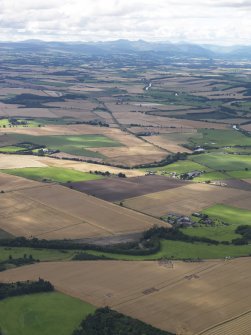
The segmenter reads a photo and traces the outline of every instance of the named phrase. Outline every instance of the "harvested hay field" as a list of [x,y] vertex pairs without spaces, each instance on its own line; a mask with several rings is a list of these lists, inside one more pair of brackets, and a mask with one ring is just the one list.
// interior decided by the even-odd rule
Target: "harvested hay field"
[[39,186],[6,193],[0,195],[1,228],[15,236],[35,237],[39,237],[47,239],[77,239],[130,233],[143,231],[150,228],[155,224],[162,225],[162,222],[153,218],[132,211],[124,208],[58,185],[39,184]]
[[189,183],[181,180],[173,179],[162,176],[144,176],[140,177],[133,177],[128,179],[120,178],[108,178],[96,181],[91,181],[71,183],[65,184],[70,187],[76,190],[89,194],[107,201],[113,201],[111,202],[120,201],[129,198],[144,195],[149,193],[156,192],[163,190],[177,188],[188,184]]
[[[144,172],[140,170],[136,169],[124,169],[106,165],[104,164],[96,164],[85,162],[79,162],[67,160],[48,158],[50,157],[42,157],[41,162],[50,166],[60,167],[72,169],[77,171],[88,172],[92,171],[107,172],[107,171],[112,174],[124,173],[127,177],[133,177],[140,176],[144,175]],[[39,160],[40,162],[40,157]]]
[[117,174],[121,172],[126,174],[127,177],[141,176],[145,174],[143,171],[139,170],[117,168],[103,164],[97,164],[60,159],[56,159],[48,157],[33,156],[25,155],[12,155],[0,154],[0,169],[26,168],[27,167],[44,167],[48,166],[57,167],[67,168],[83,172],[97,171],[104,172],[108,171],[112,174]]
[[42,263],[6,271],[0,274],[0,280],[6,282],[29,279],[36,279],[40,277],[51,281],[59,291],[81,299],[97,306],[109,306],[118,311],[151,324],[156,327],[182,335],[208,334],[230,334],[220,332],[210,333],[209,329],[223,323],[231,325],[235,330],[234,334],[239,334],[238,327],[241,325],[239,315],[250,312],[251,296],[249,292],[251,259],[246,257],[241,259],[197,262],[193,263],[183,262],[175,262],[164,264],[160,262],[99,261],[73,262],[62,262]]
[[167,136],[163,135],[156,135],[152,136],[142,137],[143,138],[149,142],[159,147],[169,151],[171,153],[184,152],[191,153],[191,150],[188,149],[182,146],[178,143],[169,139]]
[[43,163],[42,164],[42,160],[39,160],[38,157],[25,155],[14,155],[0,154],[0,169],[8,169],[17,168],[36,167],[44,167],[47,165]]
[[188,184],[188,185],[164,191],[152,193],[143,196],[127,199],[122,202],[124,206],[140,212],[159,217],[167,214],[168,213],[178,213],[184,215],[188,215],[202,210],[217,203],[229,205],[246,209],[250,209],[251,197],[251,192],[232,188],[202,184]]

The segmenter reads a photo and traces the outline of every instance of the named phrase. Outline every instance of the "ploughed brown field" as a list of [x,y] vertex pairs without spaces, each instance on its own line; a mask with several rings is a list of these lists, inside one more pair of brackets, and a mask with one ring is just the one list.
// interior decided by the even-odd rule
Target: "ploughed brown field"
[[25,188],[29,188],[41,186],[41,184],[35,181],[29,180],[16,176],[0,173],[0,191],[9,192],[7,191],[21,190]]
[[178,213],[184,215],[188,215],[200,211],[217,203],[220,203],[246,209],[250,209],[251,197],[251,192],[242,190],[235,188],[216,186],[204,184],[194,184],[188,184],[184,186],[168,190],[148,194],[132,198],[126,199],[123,203],[124,206],[149,215],[159,217],[168,213]]
[[143,231],[157,224],[162,226],[162,222],[153,218],[110,203],[67,188],[59,185],[27,182],[30,187],[25,186],[22,188],[17,187],[19,180],[15,183],[16,177],[14,177],[12,182],[16,188],[9,192],[0,194],[1,228],[15,236],[36,237],[48,239],[76,239],[124,234]]
[[[31,279],[43,278],[52,282],[58,290],[98,306],[109,306],[118,311],[146,322],[165,330],[181,335],[196,335],[200,334],[211,335],[248,334],[239,331],[239,327],[242,323],[251,326],[250,309],[251,300],[250,285],[251,258],[242,258],[241,259],[210,261],[192,263],[184,262],[174,262],[170,265],[157,262],[114,261],[56,262],[47,262],[10,270],[0,273],[0,280],[6,282]],[[225,333],[224,329],[231,329]]]
[[77,182],[67,183],[66,185],[76,190],[89,194],[107,201],[115,202],[116,201],[120,201],[124,199],[143,195],[154,192],[165,190],[169,190],[189,184],[190,183],[181,180],[168,178],[163,176],[151,175],[146,176],[142,176],[123,179],[124,178],[110,178],[98,180],[82,182]]

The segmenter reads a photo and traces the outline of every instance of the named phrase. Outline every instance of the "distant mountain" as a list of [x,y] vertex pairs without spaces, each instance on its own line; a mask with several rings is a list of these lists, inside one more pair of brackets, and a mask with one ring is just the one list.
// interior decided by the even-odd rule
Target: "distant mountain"
[[114,41],[82,43],[83,42],[48,42],[37,40],[28,40],[20,42],[0,42],[0,49],[15,49],[16,51],[45,52],[53,51],[75,53],[91,55],[101,55],[136,54],[150,54],[155,55],[157,54],[163,57],[182,57],[187,58],[196,57],[212,59],[212,58],[243,59],[251,59],[251,46],[236,46],[228,47],[213,45],[201,45],[186,43],[154,42],[148,42],[143,40],[133,41],[122,39]]

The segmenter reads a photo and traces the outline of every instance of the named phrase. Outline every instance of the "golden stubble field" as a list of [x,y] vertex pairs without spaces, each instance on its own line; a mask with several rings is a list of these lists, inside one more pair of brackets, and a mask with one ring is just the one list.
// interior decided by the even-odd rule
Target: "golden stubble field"
[[194,212],[200,211],[217,203],[220,203],[246,209],[250,209],[251,197],[251,192],[241,190],[232,188],[225,188],[225,187],[194,183],[173,189],[152,193],[142,196],[131,198],[122,202],[124,206],[135,210],[141,212],[158,217],[165,215],[168,213],[178,213],[184,215],[190,215]]
[[[126,174],[127,177],[141,176],[145,174],[143,171],[135,169],[126,169],[118,168],[111,166],[103,164],[97,164],[85,162],[80,162],[69,160],[59,159],[55,159],[51,157],[46,157],[23,155],[12,155],[0,154],[0,169],[26,168],[27,167],[46,167],[48,166],[66,168],[84,172],[97,171],[105,172],[108,171],[112,174],[117,174],[121,172]],[[25,179],[25,180],[27,184],[27,179]]]
[[[224,331],[221,324],[231,320],[231,330],[235,334],[249,334],[239,332],[238,328],[243,318],[239,316],[250,311],[251,298],[250,285],[250,278],[251,258],[246,258],[230,260],[206,261],[197,263],[173,262],[172,266],[163,266],[156,262],[117,261],[53,262],[37,264],[7,271],[0,273],[0,280],[6,282],[21,280],[43,278],[52,282],[58,290],[98,306],[108,306],[130,316],[134,317],[160,328],[181,335],[196,335],[200,334],[211,335],[233,334]],[[250,313],[245,316],[245,323],[251,324]]]
[[27,182],[28,186],[21,188],[18,186],[10,191],[0,194],[1,228],[15,236],[35,237],[39,237],[47,239],[78,239],[91,237],[108,236],[138,232],[148,229],[155,224],[162,225],[161,221],[116,205],[76,191],[54,184],[32,183]]

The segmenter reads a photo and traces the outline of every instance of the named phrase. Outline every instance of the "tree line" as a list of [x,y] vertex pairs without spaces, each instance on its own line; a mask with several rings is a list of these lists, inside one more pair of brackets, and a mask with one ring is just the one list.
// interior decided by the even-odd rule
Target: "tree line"
[[136,319],[129,317],[110,309],[107,307],[97,309],[94,314],[89,315],[86,319],[82,321],[78,329],[75,330],[72,335],[129,335],[172,335],[171,333],[164,331],[160,330],[145,323]]
[[54,291],[54,286],[48,281],[43,280],[40,277],[38,281],[28,281],[20,282],[20,281],[13,283],[0,283],[0,300],[10,297],[23,295],[30,294],[45,292],[49,292]]

